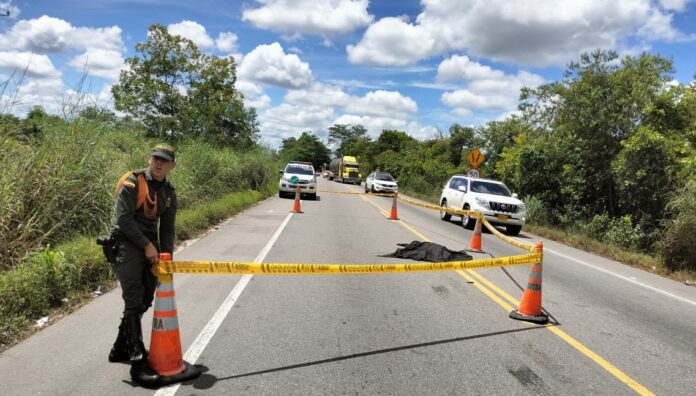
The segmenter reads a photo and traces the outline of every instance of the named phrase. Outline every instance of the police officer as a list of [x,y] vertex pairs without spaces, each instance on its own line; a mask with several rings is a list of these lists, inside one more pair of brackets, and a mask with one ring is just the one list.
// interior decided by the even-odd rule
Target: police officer
[[141,317],[153,303],[157,280],[151,269],[158,259],[159,252],[173,253],[177,204],[175,191],[166,176],[176,167],[174,148],[166,144],[158,144],[151,152],[147,168],[130,172],[119,181],[111,232],[117,240],[117,252],[113,268],[121,285],[124,310],[117,338],[109,355],[110,362],[131,360],[131,376],[134,382],[147,386],[156,384],[159,379],[157,372],[150,367],[142,338]]

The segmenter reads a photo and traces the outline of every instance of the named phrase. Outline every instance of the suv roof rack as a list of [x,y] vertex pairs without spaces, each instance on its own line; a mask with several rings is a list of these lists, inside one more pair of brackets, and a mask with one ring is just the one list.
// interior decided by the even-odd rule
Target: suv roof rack
[[300,161],[289,161],[289,164],[297,164],[314,165],[310,162]]

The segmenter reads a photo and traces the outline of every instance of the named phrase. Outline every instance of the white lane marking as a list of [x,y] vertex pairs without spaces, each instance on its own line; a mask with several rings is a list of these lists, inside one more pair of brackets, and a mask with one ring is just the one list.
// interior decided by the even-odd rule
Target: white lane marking
[[[252,274],[244,274],[204,328],[200,333],[182,358],[191,364],[195,364],[197,360],[222,323],[253,276]],[[285,228],[293,214],[294,213],[290,212],[274,234],[254,260],[255,263],[261,263]],[[155,394],[155,396],[173,396],[179,388],[181,384],[175,384],[159,390]]]
[[616,277],[622,279],[639,286],[656,292],[670,298],[696,306],[696,302],[670,293],[657,288],[638,281],[632,278],[617,274],[613,272],[597,266],[590,264],[569,256],[563,254],[548,248],[544,246],[544,253],[549,252],[578,263]]

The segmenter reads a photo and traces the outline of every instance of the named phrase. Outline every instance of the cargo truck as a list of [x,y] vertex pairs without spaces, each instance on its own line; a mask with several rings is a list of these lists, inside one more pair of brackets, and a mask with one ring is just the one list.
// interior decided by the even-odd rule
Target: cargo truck
[[331,161],[330,166],[330,179],[343,183],[347,183],[360,184],[362,179],[359,169],[359,164],[357,160],[354,156],[342,156]]

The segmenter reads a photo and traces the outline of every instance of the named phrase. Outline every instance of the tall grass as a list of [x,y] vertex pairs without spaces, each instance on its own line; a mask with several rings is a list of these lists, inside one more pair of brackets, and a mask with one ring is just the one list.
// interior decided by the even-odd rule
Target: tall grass
[[[137,132],[114,130],[111,124],[76,118],[72,122],[52,116],[34,129],[31,136],[23,135],[10,127],[0,140],[0,270],[13,267],[22,256],[45,245],[66,241],[78,235],[93,235],[107,230],[113,205],[113,190],[117,179],[126,171],[145,167],[151,149],[157,142]],[[185,140],[176,143],[178,166],[170,176],[177,191],[180,207],[185,208],[199,202],[217,198],[233,191],[258,190],[275,177],[273,170],[277,167],[270,153],[258,149],[246,152],[240,152],[194,140]]]
[[[99,287],[109,285],[113,279],[111,269],[94,241],[96,236],[108,231],[114,203],[114,185],[123,172],[146,167],[151,148],[159,142],[148,138],[132,126],[138,125],[99,111],[90,111],[91,117],[58,118],[38,111],[23,121],[8,115],[0,116],[0,350],[26,334],[31,322],[55,309],[64,309]],[[177,227],[178,239],[195,236],[213,224],[271,194],[277,178],[276,170],[279,166],[273,152],[261,148],[242,152],[193,140],[172,142],[177,151],[177,166],[170,176],[180,200]]]

